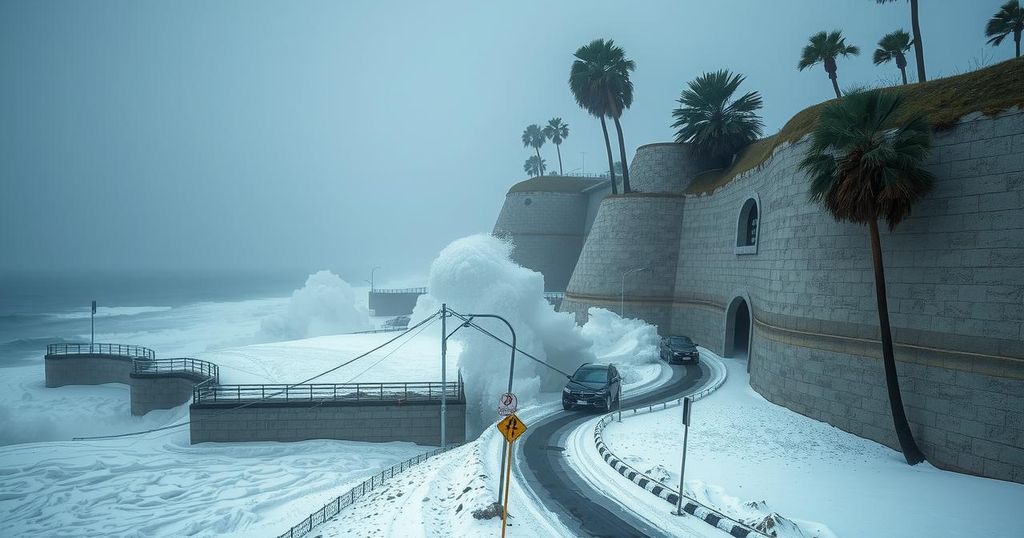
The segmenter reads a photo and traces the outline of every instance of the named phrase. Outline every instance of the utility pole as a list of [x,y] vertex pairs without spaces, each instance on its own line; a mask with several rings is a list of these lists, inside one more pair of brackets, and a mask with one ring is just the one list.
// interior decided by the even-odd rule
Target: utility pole
[[582,160],[581,175],[585,175],[585,158],[586,152],[580,152]]
[[441,313],[441,332],[442,336],[441,347],[441,381],[442,385],[441,392],[442,394],[440,412],[441,417],[440,434],[440,441],[442,449],[446,447],[446,418],[447,414],[446,403],[447,398],[446,387],[446,345],[447,339],[446,322],[446,318],[448,314],[446,303],[443,303]]
[[94,319],[97,308],[97,304],[95,300],[93,300],[91,306],[91,327],[90,350],[92,354],[94,345]]
[[378,269],[380,269],[380,266],[376,266],[371,269],[370,280],[370,291],[373,292],[375,288],[374,285],[374,272]]

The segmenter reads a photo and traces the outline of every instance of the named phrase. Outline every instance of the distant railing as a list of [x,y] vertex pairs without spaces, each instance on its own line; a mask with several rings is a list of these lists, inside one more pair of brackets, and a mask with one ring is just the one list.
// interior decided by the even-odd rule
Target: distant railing
[[392,478],[397,474],[432,457],[457,447],[459,445],[452,445],[447,447],[439,448],[394,465],[371,477],[325,505],[305,518],[301,522],[282,534],[277,538],[299,538],[311,532],[313,528],[317,527],[336,515],[344,508],[352,505],[357,500],[378,487],[382,486],[387,479]]
[[391,401],[397,402],[440,401],[443,397],[448,401],[464,401],[464,393],[463,382],[460,374],[457,381],[443,384],[438,382],[318,384],[299,384],[295,385],[279,384],[214,385],[196,386],[193,392],[193,404],[200,404],[265,401],[277,403],[288,402],[325,402],[332,401],[349,403]]
[[152,375],[167,375],[181,373],[196,374],[206,378],[214,384],[219,383],[219,369],[216,364],[203,360],[191,358],[172,358],[170,359],[148,360],[133,361],[133,373]]
[[549,300],[557,300],[564,299],[565,292],[544,292],[544,297]]
[[61,344],[49,344],[47,347],[47,355],[110,355],[151,360],[155,359],[155,351],[138,345],[106,344],[101,343],[87,344],[59,343]]
[[592,173],[572,172],[566,173],[558,174],[558,176],[565,177],[593,178],[608,178],[608,172],[598,173]]
[[372,293],[383,294],[413,294],[411,293],[426,294],[428,289],[425,287],[420,287],[418,288],[390,289],[380,288],[375,288],[369,291]]

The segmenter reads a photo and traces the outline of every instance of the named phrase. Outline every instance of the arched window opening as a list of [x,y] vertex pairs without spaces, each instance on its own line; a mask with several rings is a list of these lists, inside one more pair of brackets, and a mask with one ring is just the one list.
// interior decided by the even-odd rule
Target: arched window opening
[[736,243],[736,254],[756,254],[758,241],[759,229],[759,212],[757,200],[754,198],[748,198],[743,205],[740,212],[737,226]]

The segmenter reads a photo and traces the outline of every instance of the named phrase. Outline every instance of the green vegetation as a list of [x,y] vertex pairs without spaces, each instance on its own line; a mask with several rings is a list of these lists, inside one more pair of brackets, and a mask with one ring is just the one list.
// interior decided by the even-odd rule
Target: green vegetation
[[[911,11],[911,21],[913,37],[913,44],[915,51],[915,56],[918,78],[919,83],[927,81],[925,70],[925,66],[923,48],[923,44],[919,20],[919,11],[918,0],[909,0]],[[899,0],[875,0],[879,4],[894,2]]]
[[[580,107],[600,119],[604,135],[612,186],[612,193],[616,193],[613,158],[605,120],[605,116],[613,118],[618,136],[620,159],[624,162],[628,162],[625,151],[625,144],[619,119],[623,111],[631,106],[633,99],[633,85],[630,79],[630,72],[635,71],[635,62],[625,57],[623,49],[614,45],[613,40],[598,39],[578,49],[574,55],[576,59],[571,66],[569,81],[570,89]],[[622,170],[623,184],[623,192],[630,192],[628,166]]]
[[549,120],[548,125],[543,128],[543,133],[546,138],[555,144],[558,157],[559,169],[559,175],[564,174],[560,152],[560,145],[569,135],[568,125],[563,122],[560,117]]
[[985,33],[990,38],[987,42],[993,46],[999,46],[1004,39],[1012,33],[1015,44],[1015,57],[1020,57],[1020,49],[1021,35],[1024,30],[1024,8],[1020,7],[1019,0],[1008,0],[1000,9],[987,23]]
[[931,149],[931,127],[920,112],[907,111],[902,96],[894,91],[874,90],[849,94],[843,99],[827,103],[822,110],[808,150],[799,167],[810,175],[809,198],[820,203],[836,220],[864,224],[869,228],[886,384],[894,426],[901,449],[908,464],[913,465],[926,460],[915,441],[905,414],[897,375],[887,303],[885,279],[877,220],[885,218],[891,230],[910,214],[911,208],[931,187],[932,175],[922,167]]
[[801,71],[821,62],[830,79],[837,98],[842,97],[837,80],[837,67],[836,60],[838,56],[846,57],[852,55],[859,55],[859,47],[845,44],[845,39],[839,30],[829,32],[822,31],[809,37],[809,43],[804,47],[797,69]]
[[539,149],[542,147],[546,140],[542,130],[537,124],[530,124],[524,131],[521,138],[524,147],[532,147],[536,153],[536,158],[539,162],[541,159]]
[[[903,86],[898,91],[904,96],[905,108],[896,112],[896,121],[900,121],[915,113],[923,114],[937,131],[952,127],[962,116],[974,112],[981,112],[987,115],[993,115],[1013,107],[1024,106],[1024,58],[1018,58],[962,75],[930,81],[926,83]],[[823,103],[805,109],[790,119],[779,133],[753,143],[744,150],[733,165],[727,168],[705,172],[696,177],[685,193],[691,194],[708,193],[729,182],[737,175],[758,167],[768,160],[780,145],[797,141],[814,129],[821,110],[827,103]]]
[[527,192],[579,193],[588,188],[598,185],[603,180],[593,180],[577,178],[571,178],[551,176],[543,176],[541,177],[536,177],[522,181],[514,185],[510,189],[508,193]]
[[546,170],[546,164],[545,160],[541,158],[538,155],[527,158],[524,164],[524,171],[534,177],[542,176]]
[[897,68],[901,71],[902,82],[905,86],[908,82],[906,72],[907,61],[905,55],[912,45],[912,41],[908,33],[901,29],[885,35],[878,43],[878,48],[874,51],[873,61],[876,66],[891,61],[895,61]]
[[682,106],[672,112],[677,121],[671,126],[678,129],[675,141],[690,143],[697,152],[724,165],[737,152],[761,136],[764,125],[756,112],[764,105],[760,94],[755,91],[748,92],[737,99],[733,99],[733,95],[746,78],[741,75],[722,70],[704,74],[688,83],[688,89],[683,90],[678,101]]

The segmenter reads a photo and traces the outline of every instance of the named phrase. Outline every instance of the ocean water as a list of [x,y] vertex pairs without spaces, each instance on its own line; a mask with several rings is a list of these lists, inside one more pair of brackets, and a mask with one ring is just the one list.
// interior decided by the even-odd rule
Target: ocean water
[[[256,342],[262,318],[285,311],[290,294],[304,283],[306,274],[266,276],[210,275],[169,276],[161,275],[36,277],[32,276],[0,276],[0,367],[18,366],[43,358],[47,343],[88,342],[90,337],[90,304],[97,299],[98,309],[95,318],[95,342],[133,344],[154,348],[158,357],[182,356],[223,346]],[[356,294],[364,300],[366,294]]]

